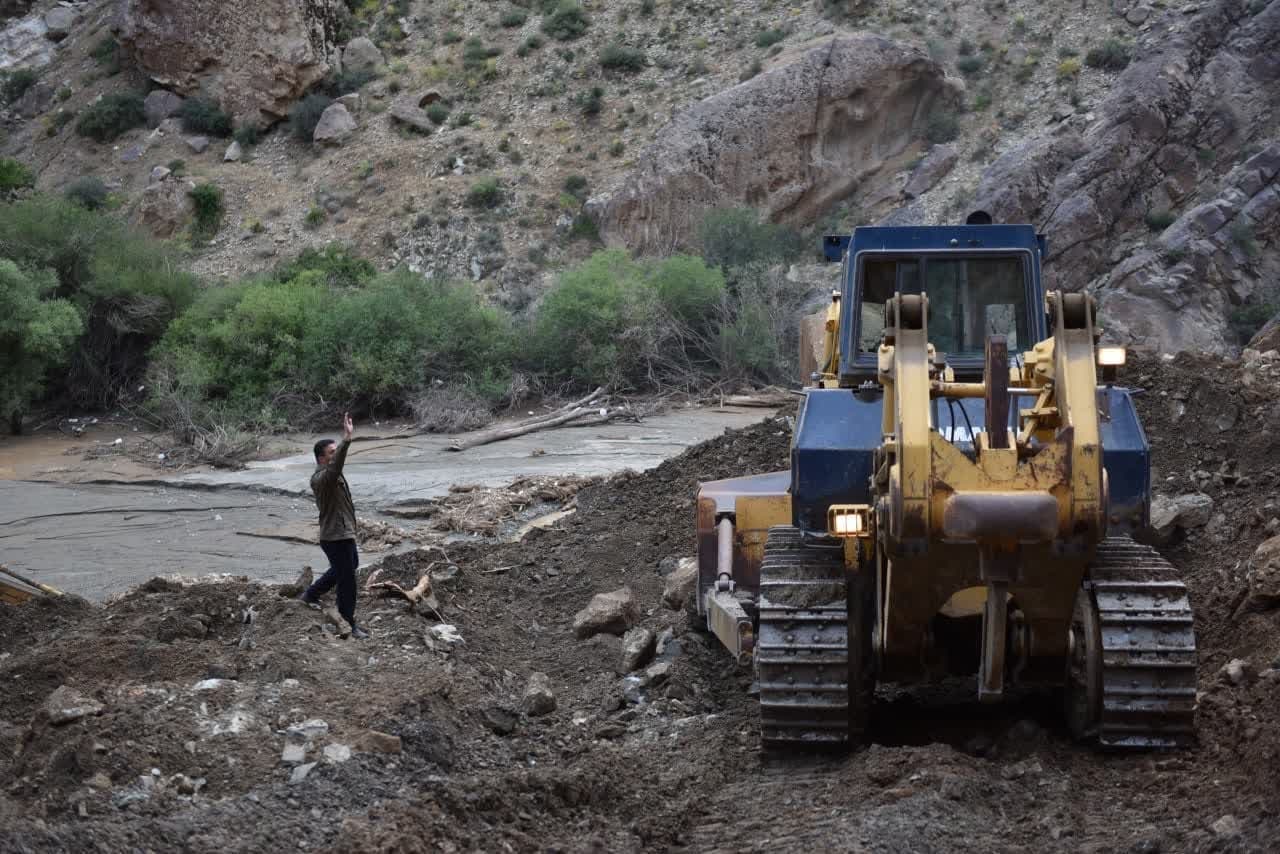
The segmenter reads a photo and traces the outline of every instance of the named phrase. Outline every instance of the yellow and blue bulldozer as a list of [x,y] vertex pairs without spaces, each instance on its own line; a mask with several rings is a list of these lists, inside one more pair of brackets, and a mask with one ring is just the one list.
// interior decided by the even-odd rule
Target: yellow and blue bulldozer
[[1016,684],[1063,688],[1065,721],[1075,738],[1110,748],[1182,747],[1195,741],[1196,642],[1187,591],[1174,570],[1155,550],[1135,540],[1149,523],[1151,454],[1129,391],[1115,383],[1125,350],[1100,345],[1094,299],[1083,293],[1044,292],[1040,274],[1046,239],[1031,226],[994,224],[981,215],[963,226],[859,227],[849,237],[826,238],[827,258],[841,262],[841,278],[825,320],[826,346],[819,368],[807,378],[795,424],[789,470],[700,484],[697,504],[698,608],[708,627],[740,662],[756,669],[763,747],[854,746],[864,740],[877,684],[908,685],[969,677],[980,701],[1000,701]]

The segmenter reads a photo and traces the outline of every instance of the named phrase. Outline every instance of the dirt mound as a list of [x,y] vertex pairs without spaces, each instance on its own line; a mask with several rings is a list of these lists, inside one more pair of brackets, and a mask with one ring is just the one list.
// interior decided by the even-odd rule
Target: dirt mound
[[[335,638],[319,614],[282,596],[282,589],[237,580],[187,586],[158,579],[100,608],[67,602],[1,609],[0,778],[0,850],[496,850],[787,849],[859,847],[868,850],[1265,850],[1280,828],[1275,802],[1278,680],[1263,677],[1280,639],[1278,612],[1240,612],[1243,562],[1267,529],[1249,514],[1265,505],[1276,449],[1258,432],[1270,404],[1244,397],[1237,362],[1142,362],[1132,371],[1147,389],[1138,399],[1151,430],[1167,493],[1194,482],[1212,497],[1223,522],[1191,532],[1166,550],[1191,583],[1202,644],[1201,748],[1173,756],[1102,756],[1069,743],[1054,698],[1033,695],[996,708],[975,704],[969,684],[954,692],[883,692],[873,722],[879,743],[849,757],[761,757],[750,674],[660,602],[665,573],[692,550],[693,499],[697,481],[786,467],[790,430],[785,418],[726,434],[652,470],[585,487],[574,515],[517,543],[436,546],[383,561],[379,579],[408,583],[431,571],[441,618],[362,591],[358,611],[374,638],[357,642]],[[653,661],[621,674],[621,640],[608,634],[576,641],[572,617],[595,593],[630,587],[657,642]],[[44,708],[60,685],[99,709],[56,726]],[[547,675],[557,700],[550,714],[525,713],[521,695],[534,672]],[[1236,401],[1240,420],[1221,435],[1197,428]],[[1237,475],[1199,485],[1193,465],[1220,467],[1219,455]],[[1217,673],[1234,656],[1251,659],[1238,683]]]

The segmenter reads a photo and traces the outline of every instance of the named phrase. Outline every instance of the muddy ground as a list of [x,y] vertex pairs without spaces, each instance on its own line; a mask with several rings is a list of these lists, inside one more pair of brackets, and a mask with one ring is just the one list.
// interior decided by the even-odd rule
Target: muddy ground
[[[153,581],[102,607],[63,600],[0,610],[0,851],[402,851],[515,850],[1220,851],[1271,851],[1280,827],[1280,610],[1251,610],[1244,576],[1253,548],[1279,526],[1280,392],[1274,373],[1205,357],[1130,365],[1159,468],[1157,487],[1172,496],[1201,490],[1214,500],[1211,518],[1163,547],[1190,584],[1200,642],[1200,747],[1180,754],[1100,755],[1069,742],[1053,696],[1033,694],[1004,707],[977,706],[967,691],[882,691],[869,747],[845,757],[761,756],[748,670],[736,666],[681,612],[662,607],[663,573],[690,550],[696,481],[785,466],[789,425],[778,419],[717,438],[643,474],[619,476],[578,493],[578,513],[516,544],[464,546],[403,557],[386,574],[410,582],[435,561],[441,616],[462,640],[400,602],[362,595],[358,608],[375,636],[363,642],[336,638],[321,615],[286,598],[291,589],[236,581],[188,586]],[[610,635],[576,640],[572,617],[593,595],[626,585],[639,603],[641,625],[670,634],[659,660],[668,674],[642,686],[619,675],[620,641]],[[538,715],[523,712],[522,693],[534,672],[548,676],[556,708]],[[1237,684],[1220,672],[1236,657],[1249,662]],[[317,763],[304,775],[281,755],[292,744],[290,759]],[[79,702],[66,724],[48,719]]]

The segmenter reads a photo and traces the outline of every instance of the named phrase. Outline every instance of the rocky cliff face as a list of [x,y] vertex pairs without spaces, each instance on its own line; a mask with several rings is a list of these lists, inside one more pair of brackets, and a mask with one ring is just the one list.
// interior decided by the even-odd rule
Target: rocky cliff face
[[689,247],[704,212],[719,206],[750,205],[773,221],[799,225],[811,222],[833,205],[880,178],[921,135],[931,110],[955,105],[961,91],[928,56],[914,48],[863,32],[827,39],[791,58],[784,54],[773,69],[700,102],[677,116],[641,155],[634,169],[587,207],[607,242],[651,253]]
[[187,96],[201,92],[214,98],[241,123],[269,121],[287,114],[289,106],[340,62],[337,31],[343,4],[338,0],[226,0],[196,3],[176,0],[122,0],[120,40],[140,69],[157,83]]
[[[1098,292],[1111,333],[1121,339],[1173,351],[1188,349],[1225,351],[1237,344],[1227,327],[1232,310],[1257,298],[1278,271],[1270,252],[1280,241],[1280,198],[1277,194],[1280,151],[1276,129],[1276,108],[1280,101],[1280,2],[1264,7],[1235,0],[1219,0],[1189,18],[1180,10],[1157,21],[1147,36],[1150,49],[1122,74],[1093,121],[1068,121],[998,159],[984,174],[975,202],[1000,220],[1037,223],[1051,238],[1046,276],[1047,286]],[[1252,151],[1257,153],[1237,169],[1224,173]]]

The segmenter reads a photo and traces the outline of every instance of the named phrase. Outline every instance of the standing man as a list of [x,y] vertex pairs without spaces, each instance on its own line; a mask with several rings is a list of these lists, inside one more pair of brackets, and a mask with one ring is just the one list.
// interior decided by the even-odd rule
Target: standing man
[[353,433],[353,424],[348,412],[343,414],[343,440],[339,444],[330,439],[323,439],[315,443],[314,450],[317,466],[309,482],[319,509],[320,545],[329,561],[329,569],[299,596],[299,600],[309,605],[319,606],[319,597],[337,585],[337,611],[352,626],[352,638],[361,639],[369,637],[368,633],[356,625],[354,617],[357,590],[356,573],[359,561],[355,539],[356,522],[352,498],[343,473],[343,467]]

